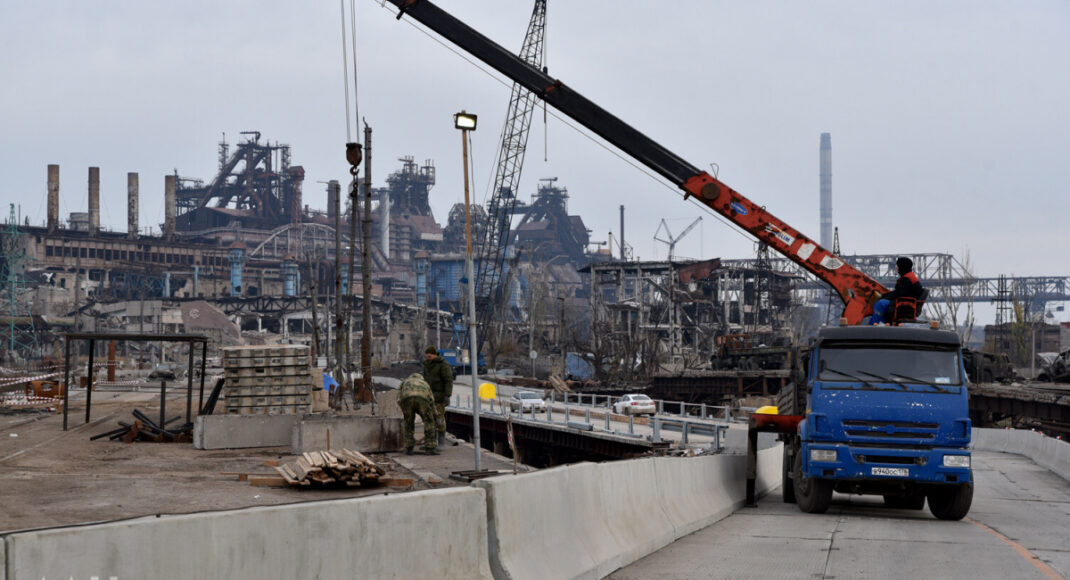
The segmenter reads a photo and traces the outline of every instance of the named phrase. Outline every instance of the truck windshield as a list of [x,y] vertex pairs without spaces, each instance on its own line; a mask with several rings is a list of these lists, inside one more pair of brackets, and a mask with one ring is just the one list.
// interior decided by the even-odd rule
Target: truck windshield
[[837,344],[823,345],[820,352],[818,380],[844,382],[853,378],[846,375],[864,376],[870,383],[882,380],[888,383],[929,385],[935,387],[961,385],[959,356],[957,349],[931,345]]

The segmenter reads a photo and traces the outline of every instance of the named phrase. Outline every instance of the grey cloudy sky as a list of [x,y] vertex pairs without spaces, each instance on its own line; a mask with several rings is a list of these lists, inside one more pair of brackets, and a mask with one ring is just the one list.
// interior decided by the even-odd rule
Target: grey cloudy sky
[[[1070,3],[1063,0],[1000,2],[980,0],[865,2],[549,0],[547,62],[550,73],[702,169],[716,162],[723,181],[805,233],[818,238],[818,145],[820,132],[832,133],[834,217],[845,253],[968,252],[977,275],[1068,275],[1067,185],[1070,181]],[[314,208],[326,206],[322,181],[347,177],[339,2],[225,1],[68,2],[0,0],[0,201],[17,203],[34,224],[45,221],[46,164],[61,164],[61,215],[85,210],[87,166],[101,166],[103,225],[125,229],[125,174],[141,173],[141,224],[162,223],[163,175],[177,169],[181,175],[209,180],[217,170],[217,141],[250,129],[293,147],[293,162],[306,168],[305,198]],[[431,204],[443,225],[450,206],[462,199],[460,144],[450,116],[462,108],[481,116],[474,138],[475,198],[486,196],[510,88],[372,0],[356,1],[360,114],[373,126],[373,179],[378,187],[404,154],[435,161],[438,179]],[[627,206],[626,235],[640,258],[665,258],[665,248],[652,239],[662,217],[677,233],[699,214],[704,224],[677,247],[680,257],[752,257],[754,242],[556,118],[535,118],[520,190],[527,198],[541,177],[556,177],[571,193],[570,207],[602,241],[618,227],[618,204]],[[529,1],[440,0],[440,5],[507,48],[518,50],[532,9]]]

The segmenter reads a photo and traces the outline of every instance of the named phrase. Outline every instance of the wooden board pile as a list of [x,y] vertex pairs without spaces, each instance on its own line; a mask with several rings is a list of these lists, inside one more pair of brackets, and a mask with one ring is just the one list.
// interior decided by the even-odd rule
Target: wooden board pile
[[259,345],[226,347],[222,348],[225,383],[224,393],[226,413],[247,415],[266,414],[286,414],[307,413],[310,407],[313,384],[310,362],[310,348],[303,345]]
[[370,486],[379,484],[381,476],[385,474],[384,469],[359,452],[342,449],[331,451],[320,451],[306,452],[293,463],[279,465],[274,468],[290,486],[328,485],[343,486]]

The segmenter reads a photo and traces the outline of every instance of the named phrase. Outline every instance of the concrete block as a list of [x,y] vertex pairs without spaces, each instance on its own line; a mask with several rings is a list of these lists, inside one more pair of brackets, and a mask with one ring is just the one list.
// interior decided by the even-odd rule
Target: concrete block
[[[472,484],[487,490],[490,564],[496,578],[600,578],[720,519],[742,506],[745,499],[746,456],[742,455],[719,455],[693,458],[653,458],[597,464],[582,463],[520,475],[497,477]],[[780,484],[782,446],[775,445],[759,451],[757,491],[762,495]],[[540,549],[533,551],[530,538],[540,538]]]
[[[403,421],[399,418],[381,417],[322,415],[305,415],[293,425],[290,443],[294,454],[317,450],[344,448],[362,452],[388,452],[400,450],[404,446],[403,431]],[[330,442],[328,447],[328,431]]]
[[1031,430],[1007,429],[973,428],[970,447],[978,450],[1014,453],[1028,457],[1039,465],[1048,469],[1070,482],[1070,442],[1052,438]]
[[198,415],[195,420],[193,437],[195,449],[228,449],[285,446],[291,444],[293,428],[301,416],[296,414],[278,415],[226,415]]
[[201,578],[492,578],[487,560],[486,501],[483,489],[454,488],[385,496],[296,504],[176,516],[152,517],[102,524],[19,533],[7,536],[6,570],[10,578],[146,578],[183,580]]

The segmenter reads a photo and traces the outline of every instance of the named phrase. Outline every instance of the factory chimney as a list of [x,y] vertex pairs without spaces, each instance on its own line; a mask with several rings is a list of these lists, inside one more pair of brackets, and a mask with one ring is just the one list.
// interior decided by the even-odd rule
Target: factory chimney
[[831,159],[831,138],[830,133],[821,133],[820,138],[820,167],[819,171],[820,175],[820,243],[822,247],[831,251],[833,242],[832,207],[832,182]]
[[327,215],[330,220],[334,220],[336,216],[336,207],[340,205],[339,199],[340,191],[340,183],[336,180],[330,180],[327,185],[327,192],[328,196],[327,201]]
[[128,172],[128,238],[134,240],[138,239],[139,219],[138,211],[139,195],[139,175],[135,172]]
[[53,233],[58,229],[59,223],[59,165],[51,164],[48,167],[47,229],[49,233]]
[[88,221],[89,219],[88,233],[91,237],[96,236],[99,232],[100,219],[99,204],[99,167],[89,167],[88,186]]
[[168,240],[173,239],[175,232],[176,204],[176,177],[168,174],[165,178],[165,219],[163,236]]

